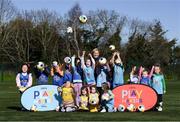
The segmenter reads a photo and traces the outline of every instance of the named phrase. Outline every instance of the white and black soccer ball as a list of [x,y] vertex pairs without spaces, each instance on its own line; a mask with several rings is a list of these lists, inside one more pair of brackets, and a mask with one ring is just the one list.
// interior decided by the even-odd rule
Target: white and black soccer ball
[[73,33],[73,31],[72,27],[68,27],[67,29],[67,33]]
[[127,110],[131,112],[135,112],[136,110],[136,108],[134,104],[130,104],[129,106],[128,104]]
[[106,58],[102,57],[99,58],[99,63],[102,65],[106,64],[107,62]]
[[62,92],[62,87],[59,86],[57,89],[58,92]]
[[53,61],[52,66],[54,67],[58,66],[58,62],[57,61]]
[[75,107],[66,107],[66,112],[72,112],[76,110]]
[[71,62],[71,58],[69,57],[65,57],[64,60],[65,63],[70,64]]
[[94,98],[89,99],[89,104],[93,105],[97,105],[98,104],[98,97],[96,98],[97,97],[92,97]]
[[124,105],[120,104],[118,107],[118,111],[120,112],[124,112],[126,108],[125,107]]
[[40,61],[39,63],[38,61],[37,68],[37,69],[42,70],[44,69],[45,65],[44,63]]
[[138,107],[138,111],[143,112],[145,111],[145,109],[144,105],[139,105]]
[[37,106],[36,105],[32,105],[32,106],[30,110],[30,111],[35,112],[37,111]]
[[24,87],[19,87],[19,91],[22,92],[23,92],[28,88]]
[[101,96],[102,100],[104,100],[108,101],[110,98],[109,94],[107,93],[102,94],[102,98]]
[[115,45],[110,45],[109,48],[112,52],[113,51],[115,50]]
[[79,16],[79,21],[82,23],[86,23],[87,21],[87,16],[86,15],[83,15]]
[[92,105],[96,105],[97,103],[97,101],[95,100],[91,100],[88,102]]

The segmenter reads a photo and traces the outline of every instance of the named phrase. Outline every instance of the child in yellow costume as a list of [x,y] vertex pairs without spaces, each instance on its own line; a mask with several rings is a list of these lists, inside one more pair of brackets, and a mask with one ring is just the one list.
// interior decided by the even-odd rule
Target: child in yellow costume
[[75,94],[74,89],[70,81],[67,81],[62,88],[61,96],[62,98],[62,106],[61,111],[64,112],[70,112],[75,111]]
[[79,109],[84,111],[89,110],[88,107],[88,95],[87,88],[86,87],[82,87],[81,89],[80,102],[79,101],[80,104]]
[[89,106],[90,112],[98,112],[99,96],[99,94],[98,94],[95,86],[91,86],[91,90],[90,88],[91,91],[89,95]]

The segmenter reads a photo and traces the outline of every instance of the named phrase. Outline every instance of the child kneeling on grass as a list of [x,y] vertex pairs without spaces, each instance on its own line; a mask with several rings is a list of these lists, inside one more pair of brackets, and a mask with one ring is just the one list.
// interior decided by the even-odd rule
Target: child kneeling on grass
[[102,88],[103,88],[103,92],[104,92],[101,97],[102,97],[101,100],[101,104],[102,108],[101,112],[114,112],[114,95],[110,89],[108,83],[103,83]]
[[90,88],[89,101],[89,108],[90,112],[98,112],[99,102],[99,95],[97,91],[96,86],[91,86]]
[[88,96],[88,92],[86,87],[82,87],[81,90],[81,92],[79,104],[79,110],[82,111],[88,111],[89,110],[88,105],[88,98],[89,100]]
[[75,94],[73,86],[70,81],[67,81],[62,87],[59,91],[61,98],[62,96],[62,100],[61,109],[59,105],[56,109],[56,111],[58,111],[60,110],[62,112],[72,112],[76,110],[75,101]]

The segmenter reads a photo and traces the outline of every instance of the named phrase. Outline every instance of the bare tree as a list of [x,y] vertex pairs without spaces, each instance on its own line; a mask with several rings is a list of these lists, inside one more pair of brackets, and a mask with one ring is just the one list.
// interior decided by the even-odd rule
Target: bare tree
[[4,23],[8,22],[13,18],[15,17],[17,11],[16,10],[16,9],[11,0],[0,0],[0,25]]
[[89,11],[88,18],[89,16],[88,26],[89,30],[92,34],[90,36],[90,41],[93,41],[100,45],[107,43],[107,41],[113,34],[117,32],[118,29],[119,34],[120,34],[127,21],[127,20],[126,16],[120,16],[120,14],[114,11],[102,10],[97,10],[95,11]]
[[[80,28],[79,16],[82,15],[82,11],[78,3],[77,3],[69,10],[68,14],[68,18],[67,27],[70,26],[71,26],[73,30],[73,34],[72,35],[68,34],[67,33],[68,39],[67,37],[67,42],[68,48],[67,46],[69,53],[69,55],[71,55],[71,51],[69,47],[72,46],[76,51],[77,49],[77,54],[80,55],[79,52],[80,54],[80,48],[79,46],[80,40],[77,39],[77,34],[79,33],[78,30],[79,26]],[[72,45],[69,45],[70,44]]]
[[29,50],[30,46],[30,39],[31,41],[33,37],[32,32],[31,30],[33,26],[31,22],[30,21],[26,21],[20,18],[18,18],[13,21],[11,21],[8,25],[11,29],[10,28],[10,33],[8,37],[8,39],[4,45],[3,45],[2,49],[4,54],[13,62],[29,62],[30,58],[30,54]]
[[129,19],[129,24],[128,22],[129,28],[129,32],[128,36],[129,36],[131,41],[132,40],[136,37],[137,34],[141,34],[145,36],[144,37],[146,36],[148,38],[149,27],[150,27],[152,23],[145,21],[143,21],[137,18],[133,19]]
[[58,21],[58,17],[57,13],[53,11],[49,11],[46,9],[41,9],[43,10],[31,11],[30,14],[32,18],[32,22],[34,23],[35,27],[34,29],[35,33],[35,39],[40,45],[40,50],[42,50],[42,60],[46,60],[47,58],[47,61],[51,61],[52,58],[53,60],[53,53],[56,48],[55,49],[58,39],[59,39],[58,34],[57,26]]
[[0,0],[0,55],[3,56],[2,58],[1,56],[1,60],[3,60],[3,58],[5,54],[10,57],[11,61],[14,60],[13,57],[10,56],[8,52],[6,47],[5,46],[9,43],[10,39],[10,36],[12,32],[11,28],[8,24],[9,21],[13,19],[14,19],[15,15],[16,17],[16,11],[17,13],[16,9],[13,4],[10,0]]

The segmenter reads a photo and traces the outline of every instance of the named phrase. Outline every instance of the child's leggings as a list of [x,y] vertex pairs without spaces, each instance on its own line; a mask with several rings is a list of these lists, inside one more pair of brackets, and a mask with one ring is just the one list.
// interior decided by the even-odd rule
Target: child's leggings
[[76,94],[76,105],[79,106],[80,98],[81,91],[82,85],[82,83],[74,83],[74,86]]

